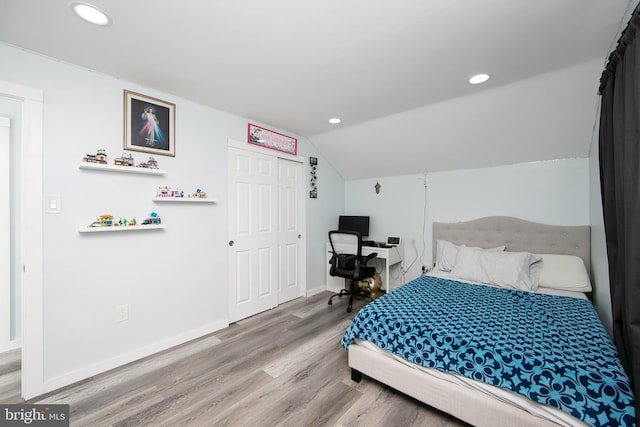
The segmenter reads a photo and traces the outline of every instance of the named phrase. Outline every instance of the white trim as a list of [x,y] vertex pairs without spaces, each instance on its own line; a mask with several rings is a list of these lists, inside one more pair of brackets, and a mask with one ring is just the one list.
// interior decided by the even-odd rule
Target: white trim
[[43,102],[43,94],[42,90],[37,89],[25,86],[10,82],[2,81],[0,79],[0,94],[3,96],[10,97],[21,101],[28,99],[34,101]]
[[23,264],[22,289],[22,337],[23,341],[22,358],[22,395],[26,400],[39,394],[44,384],[44,343],[43,247],[43,105],[42,94],[40,100],[24,99],[23,103],[22,130],[22,174],[21,179],[22,191],[21,195],[22,201],[21,233],[22,250],[21,256]]
[[11,246],[10,199],[11,195],[10,186],[11,165],[10,158],[10,119],[7,117],[0,117],[0,170],[2,175],[0,178],[0,194],[4,201],[0,205],[0,317],[0,352],[6,351],[10,349],[9,345],[11,340],[11,269],[10,265],[11,253]]
[[312,289],[307,290],[306,293],[306,297],[310,297],[317,294],[321,293],[327,290],[326,284],[325,286],[316,287]]
[[0,80],[0,95],[16,99],[22,102],[21,157],[21,205],[22,215],[20,219],[21,226],[19,230],[22,249],[20,255],[23,264],[22,285],[22,397],[28,399],[44,393],[43,310],[43,212],[42,208],[43,192],[43,169],[42,165],[43,143],[43,91]]
[[192,340],[199,338],[225,328],[229,326],[228,319],[222,319],[217,321],[181,334],[144,346],[124,354],[121,354],[94,364],[46,380],[44,384],[44,392],[50,392],[101,373],[111,370],[140,359],[185,343]]
[[21,348],[22,346],[22,339],[20,338],[19,338],[9,341],[7,347],[1,350],[0,351],[9,351]]
[[42,391],[44,379],[44,302],[43,287],[44,283],[43,268],[43,212],[42,208],[43,192],[42,150],[43,110],[42,98],[39,100],[25,99],[22,104],[22,146],[21,155],[22,163],[21,192],[22,204],[21,233],[23,270],[22,279],[22,395],[26,400],[37,395]]

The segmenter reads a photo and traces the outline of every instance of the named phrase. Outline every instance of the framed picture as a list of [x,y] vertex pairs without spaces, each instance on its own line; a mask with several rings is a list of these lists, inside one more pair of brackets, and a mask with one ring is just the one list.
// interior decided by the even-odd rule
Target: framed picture
[[175,156],[175,104],[125,90],[124,95],[124,149],[149,153],[158,155]]
[[297,154],[297,139],[250,123],[248,125],[248,138],[247,136],[248,143],[279,151],[296,156]]

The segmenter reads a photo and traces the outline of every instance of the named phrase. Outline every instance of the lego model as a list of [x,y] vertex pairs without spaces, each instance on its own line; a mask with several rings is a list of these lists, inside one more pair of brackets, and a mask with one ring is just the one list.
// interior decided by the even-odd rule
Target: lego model
[[194,193],[188,195],[188,197],[199,198],[206,198],[208,197],[207,193],[198,188]]
[[112,226],[114,225],[113,220],[113,216],[109,214],[104,214],[106,215],[102,215],[97,219],[90,224],[89,227],[105,227]]
[[83,159],[84,162],[93,163],[103,164],[107,164],[107,158],[106,151],[103,149],[98,149],[95,155],[89,154],[86,155]]
[[156,212],[151,212],[148,218],[145,219],[142,223],[142,225],[156,225],[161,224],[161,219]]
[[151,169],[157,169],[159,168],[156,160],[155,160],[151,155],[147,161],[147,162],[140,163],[138,166],[138,167]]
[[120,218],[120,219],[116,224],[115,222],[114,226],[122,226],[124,227],[129,226],[133,226],[137,225],[137,222],[135,216],[133,219],[129,220],[128,220],[125,218]]
[[167,186],[162,186],[164,187],[158,187],[156,194],[156,198],[183,198],[184,196],[184,192],[176,188],[172,188]]
[[134,160],[131,154],[125,153],[124,152],[120,158],[118,158],[114,159],[114,165],[121,166],[134,166]]

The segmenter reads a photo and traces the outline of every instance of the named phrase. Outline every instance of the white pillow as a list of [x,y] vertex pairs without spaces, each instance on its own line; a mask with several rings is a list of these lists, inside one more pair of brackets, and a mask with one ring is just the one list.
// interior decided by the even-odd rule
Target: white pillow
[[592,291],[590,280],[583,261],[580,257],[569,255],[545,254],[540,254],[542,261],[541,269],[539,279],[539,285],[540,287],[579,292],[588,292]]
[[435,270],[440,271],[449,272],[454,266],[459,246],[452,243],[448,241],[442,240],[437,240],[436,245],[436,261]]
[[461,247],[458,252],[455,265],[451,272],[456,278],[490,284],[501,287],[529,291],[535,291],[538,287],[538,277],[531,272],[532,265],[537,264],[542,258],[527,252],[500,252],[481,250],[475,248]]
[[[434,271],[450,272],[455,264],[459,248],[466,245],[456,245],[451,242],[444,240],[436,240],[436,263]],[[504,245],[488,249],[474,248],[489,251],[495,251],[500,252],[504,251],[505,247]]]

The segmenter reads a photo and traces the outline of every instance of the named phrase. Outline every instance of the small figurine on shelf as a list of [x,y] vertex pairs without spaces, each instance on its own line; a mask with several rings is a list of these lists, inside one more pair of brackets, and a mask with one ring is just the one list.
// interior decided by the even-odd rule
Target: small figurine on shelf
[[189,197],[198,198],[208,198],[207,193],[198,188],[195,193],[189,194]]
[[107,158],[106,151],[103,149],[98,149],[95,155],[89,154],[88,154],[83,158],[83,162],[93,163],[106,164],[107,164]]
[[138,167],[151,169],[158,169],[158,165],[156,159],[155,161],[154,157],[150,156],[147,162],[140,163],[138,166]]
[[162,186],[164,187],[158,187],[156,194],[156,198],[180,198],[184,197],[184,192],[176,188],[172,188],[167,186]]
[[127,225],[131,226],[135,226],[137,225],[137,221],[135,217],[127,223],[129,224]]
[[144,220],[142,224],[145,225],[154,225],[161,224],[161,219],[156,212],[151,212],[148,218]]
[[132,155],[127,153],[123,153],[121,157],[119,158],[114,159],[114,165],[121,166],[134,166],[134,160]]
[[98,219],[92,222],[89,226],[90,227],[101,227],[112,226],[113,224],[113,216],[109,214],[104,214],[106,215],[101,215]]

